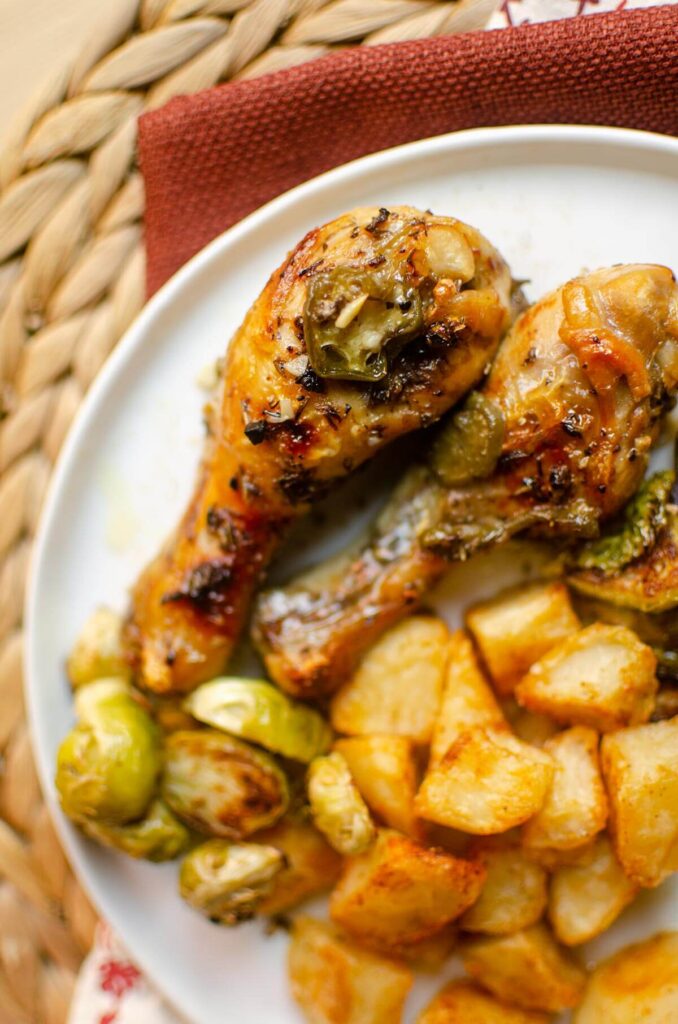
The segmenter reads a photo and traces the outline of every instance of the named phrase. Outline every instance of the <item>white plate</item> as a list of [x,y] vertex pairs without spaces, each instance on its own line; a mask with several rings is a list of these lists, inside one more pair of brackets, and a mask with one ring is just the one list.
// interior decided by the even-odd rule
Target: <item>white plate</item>
[[[202,438],[201,409],[205,397],[195,383],[201,368],[223,352],[228,338],[275,266],[306,230],[356,205],[406,203],[457,216],[482,229],[506,256],[516,277],[531,279],[527,290],[532,299],[584,269],[626,261],[658,262],[678,267],[678,140],[613,129],[544,126],[478,130],[422,141],[341,167],[282,196],[216,240],[188,264],[155,296],[122,340],[90,392],[66,444],[54,476],[35,551],[27,604],[27,660],[28,698],[37,759],[46,797],[79,877],[140,964],[182,1013],[197,1024],[293,1024],[301,1019],[288,994],[284,968],[286,936],[264,937],[261,922],[230,931],[209,925],[181,903],[175,892],[176,865],[150,866],[106,852],[84,841],[61,816],[56,803],[52,778],[56,747],[73,720],[71,702],[62,667],[64,658],[83,620],[99,602],[123,608],[127,587],[173,525],[191,489]],[[492,593],[501,571],[515,574],[511,554],[475,561],[473,571],[455,569],[437,604],[452,622],[473,595]],[[663,887],[624,919],[603,943],[605,950],[678,921],[678,888]],[[408,1005],[408,1021],[437,982],[419,983]]]

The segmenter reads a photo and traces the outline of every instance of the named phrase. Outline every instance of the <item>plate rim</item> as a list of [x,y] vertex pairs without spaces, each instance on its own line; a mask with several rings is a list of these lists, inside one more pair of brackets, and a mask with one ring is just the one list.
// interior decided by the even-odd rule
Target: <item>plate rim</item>
[[[101,917],[109,922],[118,918],[104,890],[100,892],[95,872],[86,853],[79,847],[58,804],[52,780],[53,768],[40,748],[36,734],[41,701],[35,653],[37,629],[37,593],[48,541],[57,512],[61,491],[75,461],[87,429],[105,395],[141,344],[151,323],[180,297],[184,287],[226,249],[305,197],[348,183],[367,169],[388,169],[418,151],[432,155],[487,147],[553,143],[596,144],[605,147],[660,152],[678,159],[678,138],[644,130],[592,125],[536,124],[473,128],[421,139],[372,153],[331,169],[296,186],[266,203],[210,241],[157,290],[123,334],[88,390],[67,433],[49,481],[32,547],[24,600],[22,646],[24,658],[23,688],[31,746],[43,798],[63,849],[77,879]],[[188,1020],[185,1010],[165,987],[163,976],[157,973],[151,957],[125,934],[120,938],[145,975],[182,1019]],[[124,932],[119,923],[114,923],[115,931]]]

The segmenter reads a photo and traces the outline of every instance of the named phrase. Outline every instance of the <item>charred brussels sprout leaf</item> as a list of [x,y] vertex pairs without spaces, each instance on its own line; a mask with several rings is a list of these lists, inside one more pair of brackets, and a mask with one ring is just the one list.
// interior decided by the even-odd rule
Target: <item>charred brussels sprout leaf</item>
[[304,318],[304,329],[311,366],[319,376],[368,381],[378,381],[386,375],[388,368],[386,345],[390,355],[396,354],[398,347],[423,329],[423,317],[421,297],[415,287],[404,279],[347,267],[337,267],[315,277],[310,283]]
[[307,790],[314,824],[336,851],[346,856],[358,855],[366,850],[374,840],[376,832],[367,807],[352,779],[346,760],[337,751],[325,756],[317,758],[310,764],[307,781]]
[[233,844],[221,839],[212,839],[193,849],[183,861],[180,872],[179,887],[182,898],[201,913],[213,921],[232,926],[252,917],[259,902],[271,892],[275,878],[284,867],[285,859],[281,852],[273,847],[252,843]]
[[672,471],[658,473],[646,480],[626,507],[623,524],[618,530],[584,546],[579,552],[575,564],[579,569],[597,569],[607,574],[621,569],[650,551],[654,547],[659,533],[666,527],[668,519],[667,509],[675,479]]
[[440,432],[434,443],[429,461],[438,479],[446,486],[457,486],[475,479],[483,479],[491,475],[501,454],[504,435],[503,416],[498,406],[480,392],[472,392],[461,409],[457,411]]
[[331,742],[331,730],[322,715],[307,706],[289,699],[277,688],[262,680],[233,678],[219,678],[198,687],[185,702],[184,707],[197,720],[260,745],[291,759],[307,762],[327,750]]
[[151,718],[132,698],[124,694],[115,694],[88,706],[84,717],[63,741],[57,756],[56,784],[64,812],[74,820],[91,819],[109,824],[124,824],[139,818],[143,815],[154,793],[161,765],[161,754],[158,730]]
[[80,824],[84,832],[102,845],[108,846],[135,858],[159,862],[174,859],[187,848],[190,838],[189,832],[160,799],[154,799],[141,820],[125,825],[108,825],[91,820],[85,820]]
[[175,813],[191,827],[207,835],[239,839],[272,824],[285,813],[289,800],[288,784],[283,772],[269,755],[218,730],[179,730],[167,736],[165,748],[165,766],[162,785],[163,797]]

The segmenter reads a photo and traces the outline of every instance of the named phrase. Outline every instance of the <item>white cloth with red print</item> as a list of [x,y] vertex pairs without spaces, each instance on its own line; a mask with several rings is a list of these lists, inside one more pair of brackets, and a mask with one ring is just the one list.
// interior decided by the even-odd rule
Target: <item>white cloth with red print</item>
[[[82,967],[70,1013],[69,1024],[182,1024],[182,1019],[165,1004],[155,989],[144,977],[129,958],[123,947],[107,925],[101,924],[98,928],[93,948]],[[678,0],[503,0],[488,24],[488,29],[619,10],[655,6],[661,3],[676,3]]]

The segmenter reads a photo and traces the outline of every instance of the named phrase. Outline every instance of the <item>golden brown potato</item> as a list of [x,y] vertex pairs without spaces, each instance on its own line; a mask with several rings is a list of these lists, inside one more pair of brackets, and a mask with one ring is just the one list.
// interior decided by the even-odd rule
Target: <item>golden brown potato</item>
[[340,739],[335,744],[335,750],[342,754],[348,765],[356,785],[369,808],[384,824],[418,840],[423,839],[424,829],[414,811],[414,799],[417,789],[418,777],[414,746],[411,740],[402,736],[371,736]]
[[309,1024],[395,1024],[400,1021],[404,1002],[412,983],[411,973],[404,965],[393,962],[362,949],[341,936],[330,924],[303,917],[295,920],[288,955],[288,966],[293,996],[302,1009]]
[[500,727],[506,723],[503,714],[490,687],[481,671],[470,638],[462,631],[456,631],[450,639],[449,656],[440,707],[435,720],[430,751],[431,764],[440,761],[462,732],[477,726]]
[[504,937],[480,937],[469,940],[462,950],[462,958],[468,974],[499,998],[529,1009],[557,1012],[577,1005],[581,999],[586,979],[585,972],[558,946],[550,932],[543,924],[537,924],[527,929]]
[[590,977],[582,1003],[574,1017],[574,1024],[674,1024],[678,1019],[678,932],[658,934],[649,940],[625,948],[596,968]]
[[587,725],[604,732],[647,721],[651,715],[658,684],[656,676],[656,658],[651,648],[640,642],[635,633],[625,627],[595,623],[564,640],[533,666],[515,688],[517,701],[530,710],[548,715],[562,723]]
[[478,646],[495,688],[500,695],[508,695],[530,667],[555,645],[578,630],[580,623],[572,607],[567,589],[562,583],[555,582],[546,584],[540,583],[506,591],[495,598],[474,607],[467,613],[466,622]]
[[395,944],[388,949],[389,956],[405,961],[417,970],[434,973],[439,971],[454,952],[458,941],[459,931],[456,923],[450,923],[432,935],[417,942],[411,943]]
[[566,945],[574,945],[589,941],[606,930],[637,895],[638,887],[624,873],[616,858],[608,837],[604,835],[596,838],[591,861],[585,865],[560,867],[553,875],[549,895],[549,917],[557,938]]
[[427,938],[461,915],[477,898],[485,877],[485,870],[480,863],[459,859],[443,851],[424,847],[391,830],[381,830],[373,847],[366,854],[346,860],[341,877],[331,896],[330,914],[335,923],[358,940],[375,948],[386,951]]
[[678,719],[673,719],[628,729],[602,738],[601,762],[610,805],[610,829],[616,854],[626,874],[641,886],[653,887],[661,883],[669,874],[678,869]]
[[473,984],[466,981],[454,981],[444,987],[417,1019],[417,1024],[548,1024],[549,1017],[545,1014],[509,1005],[496,999]]
[[510,698],[502,702],[502,709],[513,732],[519,739],[538,747],[543,747],[546,741],[559,732],[561,727],[550,718],[544,715],[534,713],[518,705]]
[[272,892],[258,904],[257,914],[272,915],[285,912],[308,898],[332,887],[339,876],[342,860],[310,822],[284,819],[273,827],[259,833],[254,837],[255,841],[278,848],[286,857],[286,865],[274,880]]
[[576,726],[561,732],[545,742],[543,749],[551,755],[555,766],[555,773],[543,805],[536,815],[525,824],[523,832],[523,842],[527,850],[538,855],[542,850],[568,850],[583,846],[605,827],[608,812],[607,799],[600,771],[598,751],[598,734],[592,729],[582,726]]
[[526,857],[517,840],[505,840],[502,836],[499,840],[487,839],[475,842],[469,848],[468,855],[480,861],[486,869],[487,876],[479,897],[460,919],[460,925],[464,930],[494,935],[511,934],[535,923],[541,917],[547,902],[547,876],[543,868]]
[[552,872],[562,867],[578,866],[583,867],[591,863],[594,857],[595,839],[585,845],[568,850],[561,850],[544,848],[539,851],[524,849],[526,856],[540,865],[548,872]]
[[336,731],[350,735],[403,735],[422,745],[429,742],[439,704],[448,653],[448,629],[439,618],[421,615],[407,619],[386,632],[366,654],[352,678],[332,700],[331,719]]
[[522,823],[536,813],[542,805],[553,776],[554,766],[549,755],[517,739],[506,729],[475,729],[463,733],[448,751],[442,761],[428,770],[415,800],[415,808],[421,817],[449,827],[481,835],[502,832]]

